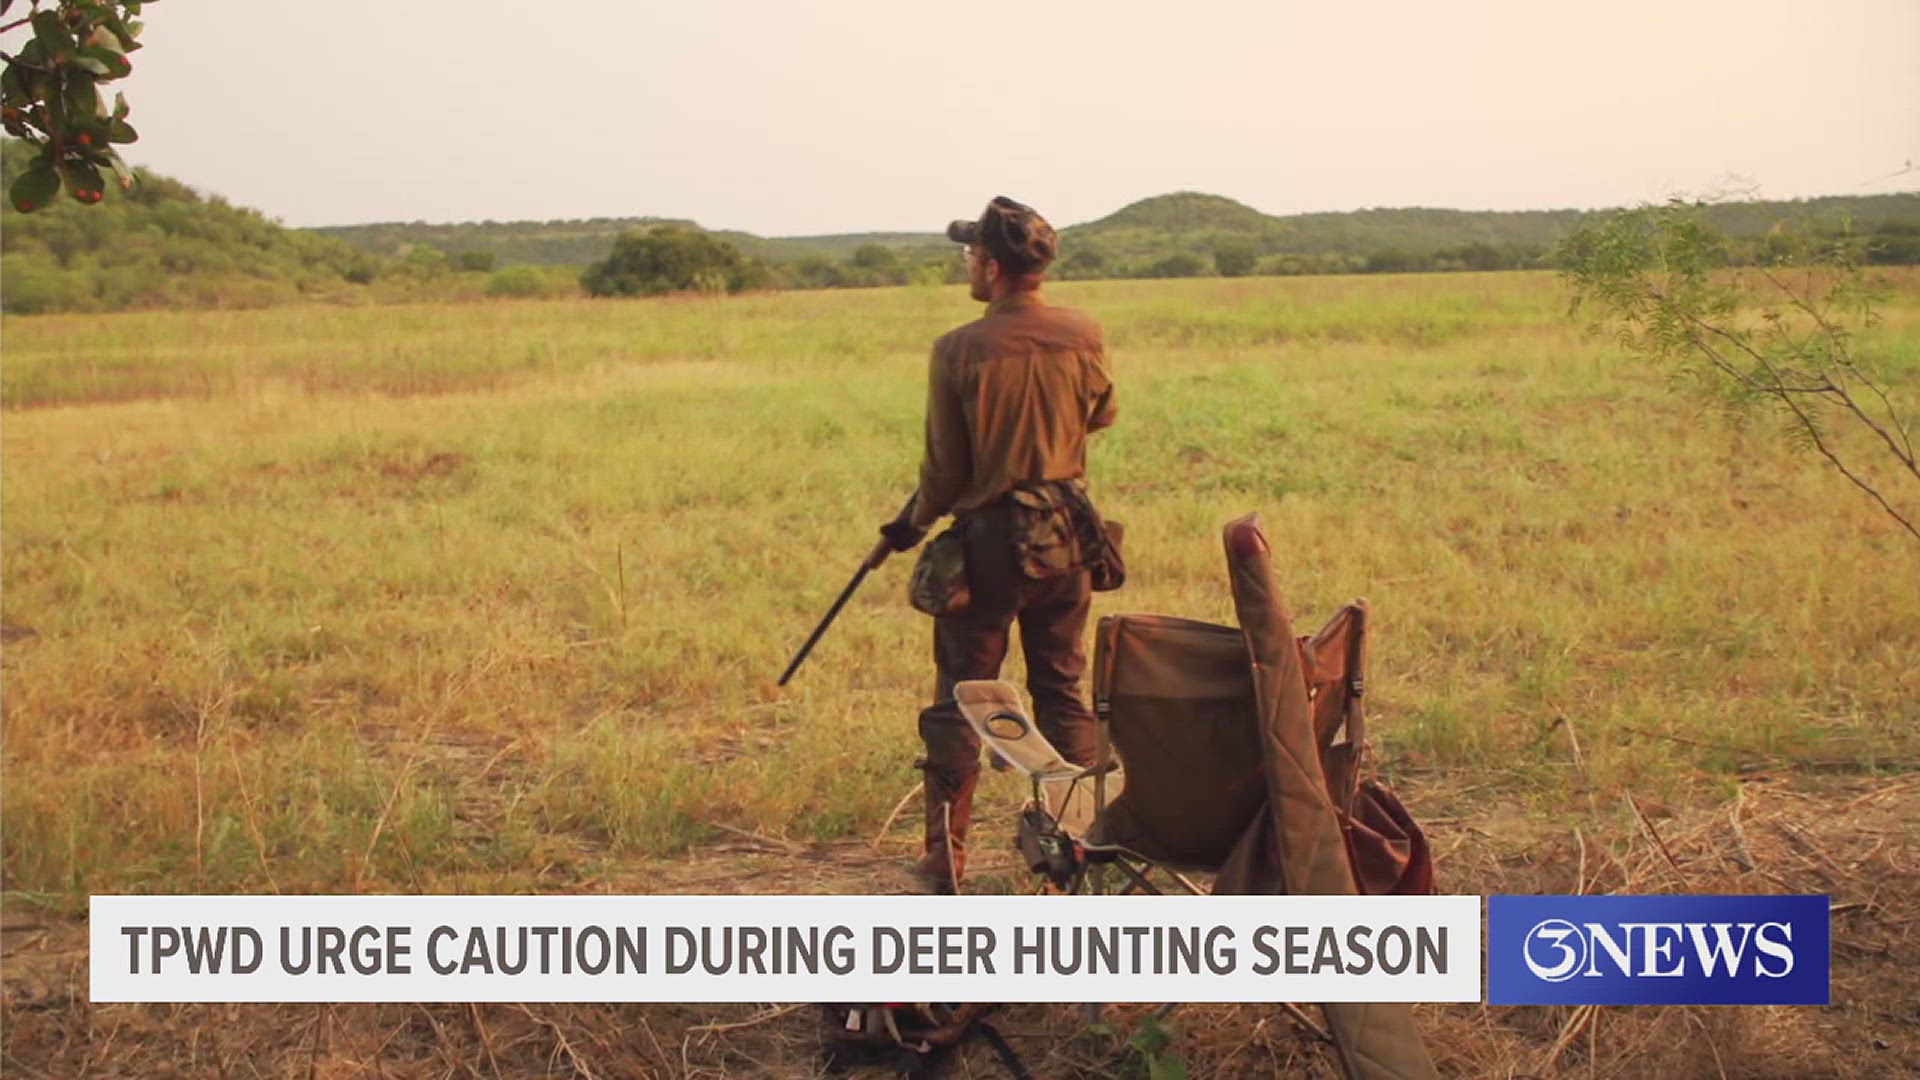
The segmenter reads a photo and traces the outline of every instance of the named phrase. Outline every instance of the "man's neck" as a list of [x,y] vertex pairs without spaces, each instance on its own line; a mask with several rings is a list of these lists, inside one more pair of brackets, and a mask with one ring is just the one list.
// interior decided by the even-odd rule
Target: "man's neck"
[[1040,288],[1038,284],[1020,285],[996,281],[990,289],[989,307],[1000,308],[1036,303],[1040,302]]

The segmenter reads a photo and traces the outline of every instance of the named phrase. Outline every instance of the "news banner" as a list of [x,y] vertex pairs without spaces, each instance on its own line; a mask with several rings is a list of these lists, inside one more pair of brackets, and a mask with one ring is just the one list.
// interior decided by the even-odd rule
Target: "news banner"
[[1477,896],[1087,896],[1070,903],[1044,896],[440,896],[94,896],[90,905],[90,997],[99,1002],[731,1002],[877,1000],[1068,1002],[1481,1002],[1493,1004],[1824,1005],[1829,994],[1829,900],[1824,896],[1491,896]]

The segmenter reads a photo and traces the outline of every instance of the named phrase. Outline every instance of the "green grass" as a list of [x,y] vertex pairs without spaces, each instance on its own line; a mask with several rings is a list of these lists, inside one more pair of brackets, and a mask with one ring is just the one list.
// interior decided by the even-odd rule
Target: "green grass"
[[[770,686],[915,475],[929,341],[978,310],[955,287],[626,302],[573,301],[4,320],[4,618],[31,635],[7,644],[0,830],[6,889],[70,903],[92,891],[578,888],[623,854],[677,850],[711,835],[711,823],[799,837],[870,833],[913,781],[914,717],[930,688],[929,625],[904,604],[905,559],[873,575],[786,693]],[[1262,512],[1302,631],[1354,594],[1375,604],[1374,728],[1389,775],[1456,773],[1546,808],[1575,800],[1559,716],[1573,723],[1596,785],[1683,800],[1711,797],[1731,768],[1754,755],[1908,762],[1920,754],[1920,549],[1837,476],[1765,431],[1739,431],[1569,323],[1552,277],[1513,274],[1071,284],[1051,291],[1106,322],[1120,388],[1120,422],[1091,451],[1095,495],[1129,530],[1130,585],[1096,600],[1096,614],[1142,609],[1231,622],[1218,526],[1249,509]],[[1880,334],[1888,352],[1918,355],[1920,279],[1908,276]]]

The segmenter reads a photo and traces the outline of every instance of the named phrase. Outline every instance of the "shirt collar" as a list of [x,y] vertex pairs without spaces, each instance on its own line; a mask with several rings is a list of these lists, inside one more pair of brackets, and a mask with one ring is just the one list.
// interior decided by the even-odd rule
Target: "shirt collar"
[[986,310],[988,314],[996,314],[1042,306],[1040,294],[1037,288],[1015,292],[989,303]]

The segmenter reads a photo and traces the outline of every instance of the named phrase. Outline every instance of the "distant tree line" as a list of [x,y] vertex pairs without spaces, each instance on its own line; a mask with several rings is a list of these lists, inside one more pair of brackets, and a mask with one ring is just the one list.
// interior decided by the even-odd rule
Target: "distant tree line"
[[[517,263],[488,242],[487,225],[399,227],[373,251],[343,239],[349,230],[297,230],[163,176],[136,169],[138,182],[97,204],[61,199],[31,213],[0,206],[0,307],[10,313],[91,312],[144,308],[233,308],[307,302],[344,303],[553,297],[954,284],[965,279],[957,247],[912,233],[774,240],[700,229],[689,223],[625,219],[625,231],[606,231],[619,222],[507,223],[502,230],[572,231],[571,244],[594,243],[598,255],[584,266]],[[1188,196],[1149,200],[1107,220],[1063,230],[1064,256],[1052,273],[1066,280],[1496,270],[1544,266],[1544,245],[1478,239],[1423,249],[1417,229],[1398,245],[1377,243],[1382,216],[1442,214],[1436,211],[1380,212],[1343,239],[1322,221],[1309,236],[1288,223],[1214,197]],[[1865,202],[1863,260],[1879,264],[1920,264],[1920,195]],[[1752,206],[1711,207],[1740,229],[1734,258],[1763,261],[1776,243]],[[11,184],[29,168],[36,149],[21,140],[6,140],[0,160],[0,181]],[[1322,242],[1342,244],[1341,250],[1297,250],[1287,245]],[[1823,216],[1836,208],[1810,204],[1804,216]],[[1446,211],[1468,223],[1490,219]]]
[[617,237],[607,257],[588,266],[580,276],[580,286],[590,296],[608,297],[657,295],[676,292],[736,293],[751,290],[849,288],[915,284],[941,284],[964,280],[965,270],[957,254],[942,258],[916,258],[881,244],[862,244],[843,260],[816,254],[782,262],[747,256],[731,241],[688,225],[663,223],[644,230],[630,230]]
[[[1388,246],[1365,254],[1330,252],[1261,254],[1250,240],[1235,239],[1219,241],[1206,250],[1126,257],[1113,256],[1094,243],[1071,249],[1056,267],[1053,276],[1066,280],[1153,278],[1270,276],[1520,270],[1552,267],[1551,248],[1545,245],[1499,244],[1477,241],[1430,251]],[[1920,223],[1883,222],[1864,233],[1862,250],[1867,263],[1879,265],[1920,265]],[[1735,242],[1736,258],[1749,263],[1763,262],[1780,242],[1771,234]],[[1839,236],[1841,231],[1830,226],[1825,231],[1828,236]]]

